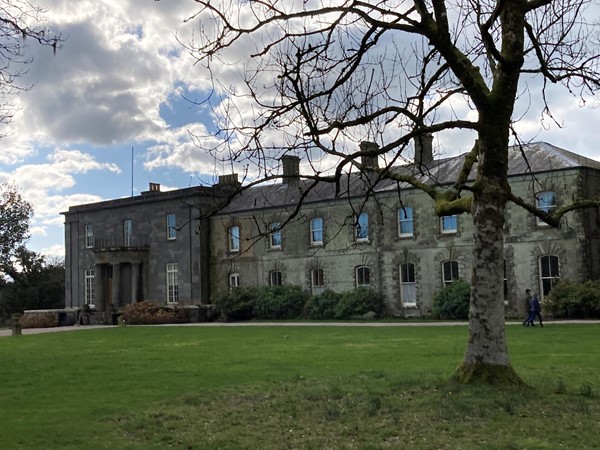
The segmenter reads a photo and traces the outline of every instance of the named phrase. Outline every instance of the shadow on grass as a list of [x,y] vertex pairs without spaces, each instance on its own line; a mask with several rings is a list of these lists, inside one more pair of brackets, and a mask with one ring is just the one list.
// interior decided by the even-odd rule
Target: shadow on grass
[[307,379],[300,377],[288,382],[256,385],[227,390],[205,397],[191,393],[168,404],[158,405],[137,416],[114,419],[116,446],[124,448],[161,448],[166,446],[189,449],[254,449],[311,448],[356,449],[415,448],[431,449],[448,448],[478,449],[565,448],[596,448],[600,438],[597,425],[600,409],[590,384],[569,387],[563,379],[560,386],[551,380],[543,380],[536,388],[522,387],[496,388],[455,384],[433,374],[424,374],[408,379],[381,372],[366,372],[345,378]]

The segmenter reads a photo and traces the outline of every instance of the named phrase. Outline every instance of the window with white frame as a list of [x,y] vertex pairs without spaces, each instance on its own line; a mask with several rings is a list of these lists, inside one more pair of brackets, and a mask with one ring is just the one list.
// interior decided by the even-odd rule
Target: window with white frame
[[355,269],[356,282],[356,286],[358,287],[365,286],[369,286],[371,285],[370,276],[370,271],[369,267],[365,266],[360,266]]
[[95,269],[86,269],[84,275],[84,280],[85,298],[84,296],[85,305],[88,305],[90,308],[95,306]]
[[560,276],[559,269],[559,260],[557,256],[551,255],[547,255],[539,257],[540,290],[542,295],[542,299],[549,293],[554,285],[558,280]]
[[240,251],[240,230],[239,226],[234,226],[229,228],[229,250],[232,252],[236,252]]
[[412,207],[402,207],[398,209],[398,233],[399,237],[408,237],[413,236],[414,232],[413,223],[413,212]]
[[230,290],[240,286],[240,274],[238,273],[230,273],[229,276],[229,286]]
[[132,233],[132,220],[130,219],[125,219],[123,222],[123,246],[126,247],[130,247],[131,245]]
[[[536,204],[537,208],[547,213],[551,213],[555,210],[556,206],[556,202],[555,193],[552,191],[543,191],[545,192],[540,192],[535,195],[536,199]],[[547,226],[547,224],[540,219],[536,217],[536,224],[539,226]]]
[[449,216],[444,216],[440,217],[440,230],[442,234],[448,234],[457,233],[457,215],[451,215]]
[[274,270],[269,273],[269,285],[272,286],[281,286],[282,284],[282,272],[280,271]]
[[269,227],[270,231],[269,238],[269,245],[271,249],[280,249],[282,246],[282,235],[280,227],[280,223],[271,223]]
[[85,244],[86,248],[92,248],[94,247],[94,243],[93,226],[90,224],[86,224],[85,227]]
[[369,237],[369,220],[368,213],[364,212],[357,217],[356,228],[356,241],[368,241]]
[[176,214],[172,213],[168,213],[166,217],[167,235],[167,239],[170,240],[175,240],[176,238],[177,231],[176,226]]
[[310,220],[310,233],[311,245],[316,245],[314,246],[323,245],[324,240],[323,237],[323,218],[317,217]]
[[416,290],[415,267],[413,263],[404,263],[400,265],[401,303],[405,307],[416,307]]
[[179,299],[178,273],[178,263],[168,263],[166,266],[167,290],[167,303],[171,304],[173,303],[177,303]]
[[458,262],[453,260],[447,260],[442,263],[442,279],[444,286],[451,284],[455,280],[459,279],[459,273]]

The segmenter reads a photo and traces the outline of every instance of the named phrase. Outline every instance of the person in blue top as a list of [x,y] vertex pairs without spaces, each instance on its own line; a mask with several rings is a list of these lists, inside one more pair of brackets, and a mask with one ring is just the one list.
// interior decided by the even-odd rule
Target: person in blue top
[[540,326],[543,327],[543,322],[541,314],[541,307],[537,293],[534,293],[532,297],[530,305],[529,316],[525,324],[527,326],[535,326],[534,321],[536,317],[539,319]]

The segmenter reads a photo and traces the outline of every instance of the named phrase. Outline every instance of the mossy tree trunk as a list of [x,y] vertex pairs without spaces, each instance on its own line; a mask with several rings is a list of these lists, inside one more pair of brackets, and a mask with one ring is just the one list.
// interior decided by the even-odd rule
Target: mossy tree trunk
[[[472,216],[474,233],[473,238],[473,261],[472,284],[469,317],[469,335],[467,347],[462,364],[457,368],[456,375],[457,380],[463,383],[477,383],[510,385],[523,383],[510,364],[505,328],[503,284],[504,272],[504,233],[506,206],[511,193],[508,181],[508,142],[512,108],[500,101],[491,100],[489,107],[479,110],[483,125],[479,132],[477,176],[473,187]],[[513,92],[516,92],[516,80],[514,80]]]
[[510,364],[505,332],[503,285],[504,257],[503,253],[505,212],[509,187],[505,176],[507,164],[506,152],[497,147],[495,151],[484,142],[480,144],[479,169],[474,192],[472,216],[474,225],[472,286],[469,316],[469,335],[467,348],[463,360],[456,373],[456,378],[463,383],[479,382],[489,384],[518,384],[523,383]]

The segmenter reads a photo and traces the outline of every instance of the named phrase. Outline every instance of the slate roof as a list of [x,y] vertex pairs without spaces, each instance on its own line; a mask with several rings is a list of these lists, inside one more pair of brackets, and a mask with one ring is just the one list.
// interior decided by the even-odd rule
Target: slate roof
[[[509,147],[509,177],[522,175],[526,173],[536,173],[585,167],[600,171],[600,162],[582,156],[544,142],[529,144],[522,149],[518,147]],[[297,204],[302,194],[313,182],[309,180],[300,180],[290,183],[281,183],[250,187],[235,197],[219,214],[227,214],[258,209],[289,207]],[[336,183],[321,182],[311,189],[303,201],[303,205],[344,198],[357,198],[365,195],[371,185],[374,192],[390,192],[397,189],[411,189],[411,185],[387,179],[381,180],[373,187],[367,178],[369,175],[357,172],[343,175],[339,183],[339,190],[336,195]],[[454,182],[461,169],[466,153],[459,156],[434,160],[425,173],[417,172],[419,180],[424,183],[446,185]],[[412,164],[393,168],[394,172],[409,174],[416,170]],[[370,174],[372,182],[376,179],[376,174]],[[475,179],[473,170],[469,179]]]

